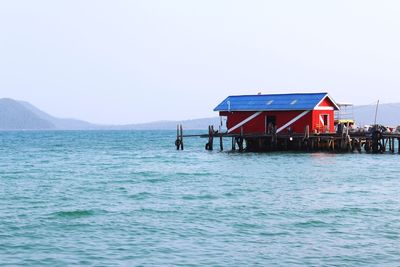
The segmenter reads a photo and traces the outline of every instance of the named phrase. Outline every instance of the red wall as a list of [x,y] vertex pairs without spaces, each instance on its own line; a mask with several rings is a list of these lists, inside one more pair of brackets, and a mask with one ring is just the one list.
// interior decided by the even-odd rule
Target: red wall
[[329,99],[330,98],[326,98],[320,103],[319,107],[331,107],[335,106],[333,104]]
[[[259,115],[250,121],[243,125],[243,133],[246,134],[252,133],[256,133],[260,134],[265,133],[265,124],[266,116],[276,116],[276,122],[277,128],[279,128],[303,112],[304,111],[276,111],[274,112],[263,112]],[[252,115],[257,112],[221,112],[220,116],[227,116],[227,128],[229,129],[233,127]],[[294,132],[303,133],[306,125],[312,125],[312,112],[310,112],[290,126]],[[241,134],[241,128],[238,128],[230,133]],[[282,133],[287,132],[285,129]]]
[[[334,110],[317,110],[317,109],[309,112],[290,126],[294,133],[304,133],[306,125],[310,125],[310,132],[334,132]],[[279,128],[287,123],[303,112],[304,111],[265,111],[245,124],[241,127],[231,132],[231,133],[240,134],[242,130],[244,134],[260,134],[265,133],[265,124],[266,116],[276,116],[276,122],[277,128]],[[227,116],[227,128],[230,129],[243,121],[257,112],[236,111],[238,112],[220,112],[220,116]],[[334,107],[334,105],[329,98],[325,98],[318,107]],[[320,115],[329,115],[329,120],[328,125],[323,125],[320,119]],[[287,132],[286,128],[281,133]]]
[[[312,113],[313,113],[312,118],[313,116],[312,123],[313,121],[312,126],[313,131],[315,130],[319,132],[334,132],[334,110],[313,110]],[[334,105],[330,99],[326,98],[320,103],[319,107],[330,107],[328,108],[334,107]],[[329,115],[329,120],[328,125],[324,125],[322,124],[320,119],[320,115]]]
[[[334,110],[313,110],[312,113],[312,127],[313,131],[316,130],[319,132],[334,132]],[[328,125],[323,125],[320,119],[320,115],[329,115],[329,121]]]

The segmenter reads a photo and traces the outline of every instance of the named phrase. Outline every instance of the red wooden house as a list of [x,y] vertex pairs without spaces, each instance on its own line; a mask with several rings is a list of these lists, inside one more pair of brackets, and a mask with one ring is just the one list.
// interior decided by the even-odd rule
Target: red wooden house
[[228,133],[239,134],[259,134],[268,133],[272,126],[276,127],[278,134],[290,132],[297,133],[304,133],[305,127],[310,126],[310,132],[334,132],[334,111],[340,109],[332,98],[326,93],[306,93],[304,94],[288,94],[252,95],[230,96],[215,108],[214,111],[219,111],[220,116],[226,117]]

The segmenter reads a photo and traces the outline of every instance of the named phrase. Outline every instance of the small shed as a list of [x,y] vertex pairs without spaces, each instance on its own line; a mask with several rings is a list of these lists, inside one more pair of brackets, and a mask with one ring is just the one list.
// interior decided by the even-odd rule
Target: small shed
[[277,133],[304,133],[306,126],[309,126],[311,132],[327,133],[335,131],[334,118],[334,112],[340,108],[331,97],[326,93],[298,93],[294,94],[269,94],[247,95],[229,96],[213,110],[218,111],[221,117],[225,117],[228,133],[237,134],[264,134],[268,133],[275,128]]

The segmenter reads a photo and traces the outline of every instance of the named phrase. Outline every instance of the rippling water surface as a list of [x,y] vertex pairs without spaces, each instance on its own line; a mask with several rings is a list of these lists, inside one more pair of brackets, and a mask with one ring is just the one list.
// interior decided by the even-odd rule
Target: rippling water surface
[[400,155],[319,154],[295,154],[275,153],[269,154],[205,152],[204,145],[206,140],[198,139],[185,140],[185,151],[176,151],[174,147],[174,132],[0,132],[0,265],[53,266],[75,265],[126,266],[364,266],[400,266]]

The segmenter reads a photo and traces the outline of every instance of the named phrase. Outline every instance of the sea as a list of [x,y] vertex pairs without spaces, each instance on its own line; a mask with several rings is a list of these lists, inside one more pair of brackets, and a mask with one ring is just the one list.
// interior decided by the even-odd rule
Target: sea
[[[28,131],[26,132],[0,132],[0,266],[400,266],[400,155],[305,153],[245,153],[204,149],[205,138],[185,138],[185,151],[177,151],[174,145],[176,132],[172,131]],[[225,139],[225,147],[229,148],[230,140]]]

